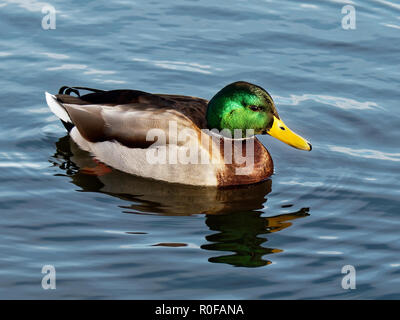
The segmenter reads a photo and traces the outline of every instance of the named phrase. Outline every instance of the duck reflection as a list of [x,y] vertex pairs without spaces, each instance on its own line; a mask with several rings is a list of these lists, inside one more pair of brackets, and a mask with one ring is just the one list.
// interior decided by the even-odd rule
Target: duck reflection
[[261,245],[268,240],[260,236],[273,232],[279,231],[290,226],[292,220],[302,217],[308,216],[308,209],[304,208],[296,212],[268,217],[261,216],[266,213],[261,210],[266,200],[266,195],[271,192],[271,179],[253,185],[222,189],[210,187],[197,187],[166,183],[134,176],[109,168],[93,159],[88,152],[82,150],[66,135],[56,143],[57,152],[49,160],[55,165],[63,169],[75,185],[79,186],[84,191],[104,193],[130,202],[129,206],[121,206],[124,213],[147,214],[181,215],[205,214],[207,227],[216,233],[205,237],[209,243],[201,246],[201,249],[233,253],[210,258],[209,261],[215,263],[224,263],[244,267],[259,267],[272,263],[262,258],[265,255],[283,251],[273,248],[266,248]]
[[212,243],[201,246],[202,249],[217,251],[234,252],[234,254],[224,255],[210,258],[208,261],[218,263],[227,263],[235,266],[250,267],[258,267],[270,264],[271,261],[262,259],[264,255],[281,252],[282,250],[274,248],[269,248],[261,246],[267,239],[259,236],[266,234],[279,231],[292,225],[291,220],[307,216],[309,215],[307,207],[295,212],[266,218],[261,216],[263,212],[255,211],[246,211],[229,214],[229,217],[218,215],[207,215],[206,223],[210,230],[219,232],[208,236],[205,239]]

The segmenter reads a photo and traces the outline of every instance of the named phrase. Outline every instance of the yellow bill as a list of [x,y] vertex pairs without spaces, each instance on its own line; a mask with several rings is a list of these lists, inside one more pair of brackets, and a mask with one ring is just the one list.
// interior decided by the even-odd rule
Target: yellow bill
[[271,128],[267,133],[272,136],[285,143],[295,148],[308,151],[312,150],[311,144],[306,140],[292,131],[285,125],[283,121],[279,119],[274,116],[274,120],[273,124]]

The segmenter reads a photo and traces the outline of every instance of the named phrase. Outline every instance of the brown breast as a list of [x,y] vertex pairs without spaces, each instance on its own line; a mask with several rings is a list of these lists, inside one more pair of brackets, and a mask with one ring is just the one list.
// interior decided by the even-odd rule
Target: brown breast
[[221,139],[220,144],[220,148],[221,156],[223,156],[226,149],[224,146],[227,143],[231,144],[232,151],[230,155],[228,153],[228,160],[232,155],[232,163],[226,163],[223,169],[218,172],[217,176],[218,182],[218,186],[225,186],[251,184],[259,182],[271,176],[273,172],[273,161],[268,151],[258,139],[254,137],[253,142],[253,146],[250,145],[248,152],[246,149],[246,140],[242,140],[235,142],[232,140]]

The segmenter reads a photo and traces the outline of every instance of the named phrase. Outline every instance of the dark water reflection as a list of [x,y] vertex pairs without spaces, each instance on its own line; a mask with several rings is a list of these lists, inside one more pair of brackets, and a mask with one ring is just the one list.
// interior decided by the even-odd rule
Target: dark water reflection
[[299,211],[287,214],[278,215],[266,218],[261,216],[263,212],[257,211],[245,211],[232,214],[228,216],[207,215],[206,224],[213,231],[217,231],[217,233],[207,236],[206,240],[214,243],[201,246],[201,249],[217,251],[229,251],[235,253],[231,255],[223,255],[210,258],[209,261],[216,263],[226,263],[240,267],[259,267],[267,265],[271,263],[271,261],[263,259],[264,255],[282,252],[282,249],[272,248],[266,248],[261,245],[269,240],[260,236],[262,235],[280,231],[292,225],[292,220],[309,216],[308,208],[304,208]]
[[[41,26],[43,2],[7,0],[0,4],[0,25],[3,32],[0,38],[0,106],[2,117],[0,131],[0,298],[227,299],[359,299],[399,298],[400,160],[399,67],[399,6],[396,0],[353,1],[357,12],[357,30],[343,30],[341,9],[348,0],[330,0],[306,3],[295,0],[277,1],[129,1],[121,0],[88,2],[52,0],[57,12],[57,29],[44,31]],[[64,138],[54,144],[67,133],[45,104],[44,91],[55,93],[63,85],[77,85],[108,90],[124,88],[210,98],[226,84],[239,80],[253,82],[267,89],[276,102],[279,114],[289,127],[311,141],[314,151],[305,154],[267,136],[260,136],[260,140],[271,154],[276,168],[270,181],[248,187],[223,190],[174,186],[133,177],[116,172],[96,176],[104,169]],[[52,263],[57,269],[57,291],[41,289],[41,267]],[[341,268],[349,264],[357,269],[357,290],[343,290]]]
[[[68,135],[56,141],[56,153],[50,158],[50,162],[62,169],[82,191],[103,193],[130,202],[130,205],[121,205],[122,212],[133,214],[157,214],[175,216],[181,216],[199,214],[206,214],[205,222],[209,229],[216,232],[206,236],[205,240],[212,243],[202,245],[201,249],[222,252],[233,252],[233,254],[216,256],[209,258],[209,262],[216,263],[224,263],[240,267],[259,267],[267,265],[272,261],[262,259],[264,255],[282,252],[280,248],[267,248],[261,245],[268,241],[263,235],[280,231],[292,225],[292,220],[308,216],[309,208],[303,208],[295,212],[267,217],[261,216],[266,213],[261,210],[272,187],[271,179],[252,185],[228,188],[198,187],[166,183],[138,177],[113,169],[100,172],[95,169],[104,166],[94,160],[89,153],[80,149]],[[155,246],[162,246],[177,247],[186,245],[175,243],[162,243]]]

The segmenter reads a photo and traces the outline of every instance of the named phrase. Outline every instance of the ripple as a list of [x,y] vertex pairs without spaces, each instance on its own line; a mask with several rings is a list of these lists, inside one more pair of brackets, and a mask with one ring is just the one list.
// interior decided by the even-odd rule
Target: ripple
[[318,236],[319,239],[328,240],[334,240],[339,238],[336,236]]
[[316,5],[312,4],[300,4],[301,9],[302,8],[311,9],[318,9],[320,8]]
[[324,185],[324,183],[322,182],[314,182],[308,181],[310,182],[305,181],[301,181],[291,180],[289,181],[280,181],[279,183],[283,185],[297,185],[309,187],[320,187]]
[[393,161],[396,162],[400,161],[400,153],[395,153],[383,152],[378,150],[368,149],[356,149],[347,147],[333,146],[328,146],[331,151],[336,152],[342,153],[355,157],[359,157],[361,158],[372,159],[389,161]]
[[8,52],[3,52],[5,51],[1,52],[0,53],[0,57],[7,57],[12,55],[12,53]]
[[92,69],[88,69],[88,70],[83,73],[89,75],[95,74],[102,75],[104,75],[115,74],[116,72],[117,71],[107,70]]
[[309,100],[313,100],[313,101],[333,106],[341,109],[350,110],[352,109],[357,110],[371,110],[380,107],[374,102],[366,101],[368,102],[360,102],[355,100],[342,97],[338,97],[325,95],[307,94],[302,95],[292,95],[289,97],[285,97],[275,96],[275,98],[278,102],[282,104],[293,105],[298,105],[302,102]]
[[25,9],[31,12],[36,12],[41,11],[43,7],[48,6],[48,3],[46,2],[42,2],[34,0],[3,0],[6,2],[10,4],[16,4],[21,8]]
[[382,4],[392,8],[395,9],[400,10],[400,4],[396,4],[392,2],[385,0],[372,0],[374,1]]
[[41,52],[40,54],[47,56],[47,57],[52,59],[59,60],[69,59],[70,57],[69,55],[56,53],[46,52]]
[[96,78],[93,80],[107,84],[123,84],[127,83],[127,81],[121,80],[106,79],[102,79]]
[[323,255],[342,255],[343,253],[344,252],[336,251],[318,251],[315,253]]
[[50,67],[45,70],[51,71],[68,70],[79,70],[86,69],[87,67],[86,65],[80,64],[63,64],[63,65],[55,67]]
[[328,0],[331,2],[343,4],[349,4],[353,5],[356,3],[351,0]]
[[165,69],[177,70],[194,72],[206,74],[211,74],[213,70],[217,71],[221,71],[222,70],[218,68],[214,68],[209,65],[204,65],[197,63],[178,61],[159,60],[155,60],[153,61],[141,58],[134,58],[131,60],[138,62],[144,62],[149,63],[155,66]]
[[396,29],[400,29],[400,25],[397,25],[385,23],[381,23],[382,25],[387,27]]
[[20,162],[16,163],[12,162],[0,162],[0,167],[3,168],[31,168],[36,169],[43,168],[44,166],[37,163],[31,162]]

